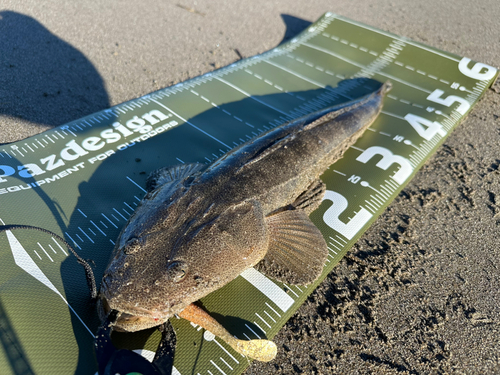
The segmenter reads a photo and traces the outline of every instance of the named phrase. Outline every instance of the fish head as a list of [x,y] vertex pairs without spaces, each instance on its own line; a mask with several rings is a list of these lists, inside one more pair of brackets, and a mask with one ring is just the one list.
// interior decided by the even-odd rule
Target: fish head
[[99,312],[102,320],[112,308],[122,313],[114,329],[121,331],[135,331],[150,328],[161,324],[173,315],[182,311],[186,306],[228,283],[246,269],[256,264],[266,255],[268,238],[264,217],[259,204],[255,202],[243,202],[236,204],[208,204],[199,199],[197,204],[182,204],[183,198],[165,207],[165,203],[153,204],[145,202],[139,206],[122,232],[115,247],[112,259],[104,275],[100,291]]

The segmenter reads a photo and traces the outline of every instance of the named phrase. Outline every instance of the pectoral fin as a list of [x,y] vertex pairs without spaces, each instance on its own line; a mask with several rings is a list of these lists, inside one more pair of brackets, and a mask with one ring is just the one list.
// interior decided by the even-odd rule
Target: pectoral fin
[[328,250],[324,239],[321,233],[311,221],[305,211],[298,209],[279,212],[266,218],[269,234],[269,246],[267,254],[262,261],[257,264],[256,269],[280,281],[292,284],[308,284],[313,282],[320,276],[328,254]]
[[146,182],[146,190],[150,192],[160,186],[167,184],[171,184],[175,185],[186,178],[194,175],[205,167],[203,164],[197,163],[190,164],[184,164],[178,165],[171,167],[167,167],[161,168],[152,172],[149,176]]

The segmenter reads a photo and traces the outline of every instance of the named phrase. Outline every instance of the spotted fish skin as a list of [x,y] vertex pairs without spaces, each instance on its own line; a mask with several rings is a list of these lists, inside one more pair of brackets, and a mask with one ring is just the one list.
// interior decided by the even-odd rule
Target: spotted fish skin
[[100,295],[100,313],[102,317],[111,308],[123,313],[115,328],[126,331],[134,331],[158,325],[190,304],[231,281],[247,268],[255,266],[270,276],[295,284],[306,284],[312,282],[320,275],[328,253],[324,238],[307,216],[321,203],[325,188],[319,177],[336,160],[359,138],[380,113],[384,96],[391,86],[387,81],[374,93],[353,102],[323,110],[279,126],[232,150],[210,165],[192,164],[160,169],[152,174],[147,183],[148,192],[122,231],[116,243],[112,258],[102,280]]

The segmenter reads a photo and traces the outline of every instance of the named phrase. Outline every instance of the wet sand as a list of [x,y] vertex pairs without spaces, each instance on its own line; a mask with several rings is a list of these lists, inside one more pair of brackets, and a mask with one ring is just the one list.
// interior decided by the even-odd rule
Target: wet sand
[[[280,353],[272,363],[253,363],[246,374],[500,374],[500,287],[498,251],[500,216],[500,84],[486,95],[423,168],[275,338]],[[272,48],[301,31],[325,12],[330,11],[480,62],[499,67],[500,63],[500,8],[496,1],[457,1],[448,6],[436,1],[415,1],[410,4],[393,1],[316,1],[312,4],[300,1],[254,1],[243,4],[219,0],[170,2],[140,1],[94,1],[80,5],[60,0],[16,2],[1,0],[0,8],[0,143],[15,141],[94,112],[201,74]]]

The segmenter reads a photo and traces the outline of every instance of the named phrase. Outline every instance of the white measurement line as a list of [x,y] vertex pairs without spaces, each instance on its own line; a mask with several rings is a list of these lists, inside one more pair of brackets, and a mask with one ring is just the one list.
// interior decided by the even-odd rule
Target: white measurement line
[[336,239],[330,236],[330,239],[335,242],[339,245],[340,245],[341,248],[345,246],[346,245],[342,243]]
[[[335,254],[336,255],[344,249],[340,248],[330,241],[329,243],[330,246],[329,246],[327,245],[328,250],[329,250]],[[337,250],[335,250],[330,247],[331,245],[332,247],[336,249]],[[332,255],[330,254],[329,254],[330,256]]]
[[119,212],[119,211],[114,208],[112,209],[119,215],[126,221],[128,220]]
[[240,276],[241,276],[259,290],[284,312],[286,312],[292,305],[294,301],[290,296],[271,280],[253,268],[249,268],[243,272]]
[[92,243],[94,244],[94,241],[85,233],[81,227],[78,227],[78,228],[91,242]]
[[221,357],[219,357],[219,358],[226,366],[232,370],[234,369]]
[[90,223],[98,230],[105,236],[107,236],[92,220],[90,220]]
[[420,156],[422,159],[426,157],[427,155],[428,154],[432,152],[432,145],[427,144],[424,142],[422,142],[419,146],[415,152],[414,150],[415,154],[421,155]]
[[264,334],[268,334],[266,332],[257,322],[253,321],[253,324],[257,326]]
[[38,241],[37,243],[38,245],[47,256],[50,260],[52,262],[54,262],[52,258],[50,256]]
[[64,248],[62,247],[61,246],[52,236],[52,239],[63,252],[67,257],[68,255]]
[[56,130],[55,132],[58,136],[59,134],[59,137],[62,137],[60,138],[65,139],[65,137]]
[[264,313],[275,323],[276,323],[276,321],[267,311],[263,310]]
[[380,112],[389,116],[393,117],[406,121],[404,117],[397,115],[386,111],[382,111]]
[[134,181],[129,177],[127,175],[126,178],[140,189],[145,193],[147,193],[147,191]]
[[218,366],[217,365],[213,360],[210,360],[210,361],[214,367],[215,366],[223,375],[228,375]]
[[391,186],[394,190],[395,191],[397,190],[398,186],[392,181],[388,180],[384,180],[385,182]]
[[266,302],[265,303],[280,319],[281,317],[281,315],[271,306]]
[[107,220],[117,229],[119,228],[104,214],[102,213],[100,214]]
[[80,321],[90,334],[93,338],[94,335],[92,331],[91,331],[72,307],[58,290],[46,276],[41,270],[38,266],[29,255],[19,241],[14,236],[11,231],[6,231],[6,233],[14,258],[16,264],[21,268],[61,297],[66,304]]
[[[301,45],[320,51],[335,57],[351,64],[361,69],[369,70],[369,68],[350,59],[340,55],[334,52],[318,46],[316,46],[306,42],[302,42]],[[387,73],[383,73],[379,71],[374,71],[374,73],[379,75],[384,76],[393,80],[414,88],[429,94],[432,92],[416,85],[410,83]]]
[[245,325],[258,339],[262,339],[261,338],[250,326],[247,326],[249,325],[245,323]]
[[298,298],[299,296],[291,287],[291,286],[284,283],[283,284],[287,289],[289,291],[292,293]]
[[301,74],[291,70],[276,63],[269,60],[262,60],[265,62],[276,67],[289,73],[295,76],[315,85],[322,88],[325,88],[326,86]]
[[199,131],[213,139],[228,148],[228,149],[232,149],[233,148],[229,146],[215,137],[208,133],[203,130],[182,117],[168,107],[164,105],[158,101],[154,99],[151,100],[153,101],[173,114],[183,121]]
[[411,163],[413,168],[415,169],[418,165],[420,161],[420,159],[419,159],[413,155],[410,155],[409,157],[410,163]]
[[365,201],[365,202],[367,206],[366,208],[374,213],[378,210],[377,209],[370,201],[366,200]]
[[[330,247],[327,244],[327,249],[331,252],[332,252],[336,255],[341,251],[343,250],[341,249],[336,246],[331,242],[329,242]],[[331,246],[335,248],[338,251],[333,250],[330,246]],[[330,256],[333,260],[333,256],[330,254],[327,255]]]
[[361,152],[364,152],[365,150],[355,146],[350,146],[350,148],[357,150]]
[[54,254],[58,254],[57,253],[54,249],[51,244],[48,244],[49,248],[50,247]]
[[71,238],[71,240],[78,249],[82,249],[80,247],[74,239],[66,232],[65,233],[70,240]]
[[348,241],[341,237],[337,235],[336,236],[336,237],[339,241],[345,243],[343,244],[347,244]]
[[240,92],[246,96],[280,113],[284,115],[289,118],[291,117],[285,112],[269,104],[258,99],[254,96],[240,88],[236,86],[222,78],[218,77],[215,77],[216,79],[225,84]]
[[376,198],[375,196],[371,195],[370,196],[371,198],[378,203],[379,207],[383,205],[383,202]]
[[270,328],[273,328],[257,313],[254,314],[265,324]]
[[36,250],[33,250],[36,255],[37,255],[40,260],[42,260],[42,259]]
[[[329,240],[329,244],[339,251],[342,251],[343,249],[343,245],[339,244],[335,244],[334,242],[330,241]],[[331,240],[335,240],[331,237],[330,238]]]
[[77,209],[86,219],[87,217],[87,215],[82,212],[81,209]]
[[391,195],[392,195],[393,191],[384,185],[380,185],[380,189],[384,191],[386,194]]
[[[335,238],[330,236],[330,239],[333,240],[329,242],[330,244],[338,250],[341,251],[345,248],[345,244],[343,244],[337,240],[340,238],[336,234]],[[333,242],[332,241],[335,241],[335,243]]]
[[133,208],[128,204],[126,202],[122,202],[131,210],[132,210],[133,213],[134,209],[135,208]]
[[376,211],[379,207],[380,209],[380,204],[381,203],[377,202],[372,198],[370,201],[370,202],[372,205],[373,206],[376,208]]
[[233,356],[218,342],[216,336],[212,341],[216,343],[224,352],[238,364],[239,364],[239,361]]
[[[453,61],[459,62],[460,60],[439,52],[435,51],[431,49],[415,43],[409,40],[404,40],[397,38],[396,41],[402,43],[408,44],[420,49],[422,49],[435,54],[443,57]],[[333,18],[337,19],[344,22],[349,23],[354,25],[371,31],[391,38],[395,38],[395,36],[391,34],[375,28],[370,27],[370,26],[357,23],[344,18],[334,16]]]
[[336,255],[338,254],[338,252],[334,250],[327,246],[328,249]]
[[389,200],[390,196],[390,192],[389,194],[382,190],[383,186],[381,186],[383,185],[379,186],[378,194],[384,198],[385,200]]

